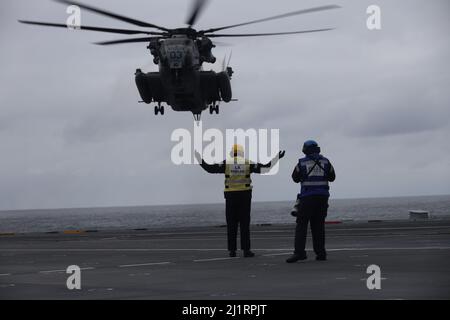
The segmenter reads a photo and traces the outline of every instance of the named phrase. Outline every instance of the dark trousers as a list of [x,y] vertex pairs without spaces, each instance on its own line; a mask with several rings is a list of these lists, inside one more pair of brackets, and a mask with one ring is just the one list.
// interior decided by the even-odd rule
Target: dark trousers
[[251,191],[234,191],[234,192],[225,192],[226,206],[226,219],[227,225],[228,247],[229,251],[237,251],[237,237],[238,227],[240,227],[240,234],[241,250],[250,250],[250,223],[251,201],[252,195]]
[[308,196],[310,197],[301,198],[300,203],[299,215],[297,217],[297,223],[295,235],[295,254],[304,255],[306,254],[305,248],[307,235],[308,223],[310,224],[311,228],[314,252],[315,252],[317,256],[326,256],[325,243],[325,219],[327,215],[328,203],[328,197],[322,196]]

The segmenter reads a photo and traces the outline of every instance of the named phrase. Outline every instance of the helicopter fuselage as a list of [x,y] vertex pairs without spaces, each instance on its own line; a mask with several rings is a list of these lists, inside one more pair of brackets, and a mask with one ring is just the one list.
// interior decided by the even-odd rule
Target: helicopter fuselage
[[211,52],[214,46],[208,38],[193,39],[186,35],[175,35],[170,38],[164,39],[153,38],[148,47],[154,58],[153,63],[158,64],[159,72],[143,73],[139,68],[136,72],[136,83],[142,99],[145,103],[155,102],[160,106],[162,102],[170,105],[174,111],[189,111],[195,114],[199,114],[209,106],[214,105],[220,101],[230,102],[231,98],[231,89],[230,82],[231,70],[218,73],[211,71],[204,71],[202,67],[203,61],[212,63],[216,61]]

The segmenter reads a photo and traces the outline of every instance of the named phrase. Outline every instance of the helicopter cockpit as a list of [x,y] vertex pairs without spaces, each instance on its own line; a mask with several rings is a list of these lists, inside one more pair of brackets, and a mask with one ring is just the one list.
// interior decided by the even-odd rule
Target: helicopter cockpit
[[191,68],[198,69],[200,66],[200,57],[198,49],[193,40],[183,35],[176,35],[171,38],[161,41],[160,54],[161,62],[171,69]]

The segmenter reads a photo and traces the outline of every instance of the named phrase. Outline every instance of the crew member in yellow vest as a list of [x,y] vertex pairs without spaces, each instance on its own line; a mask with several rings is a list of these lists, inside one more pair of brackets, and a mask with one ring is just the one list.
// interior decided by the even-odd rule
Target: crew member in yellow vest
[[238,227],[240,227],[240,232],[241,248],[244,253],[244,257],[253,257],[254,253],[251,250],[250,235],[250,216],[251,208],[252,188],[251,173],[261,173],[263,168],[267,168],[267,172],[280,159],[285,156],[285,151],[280,151],[272,161],[266,164],[254,163],[245,158],[244,149],[241,145],[235,144],[230,153],[230,158],[218,164],[208,164],[202,159],[200,154],[196,150],[195,155],[202,168],[209,173],[218,173],[225,174],[225,185],[224,194],[226,202],[226,219],[227,225],[228,247],[230,257],[235,257],[237,248],[237,237]]

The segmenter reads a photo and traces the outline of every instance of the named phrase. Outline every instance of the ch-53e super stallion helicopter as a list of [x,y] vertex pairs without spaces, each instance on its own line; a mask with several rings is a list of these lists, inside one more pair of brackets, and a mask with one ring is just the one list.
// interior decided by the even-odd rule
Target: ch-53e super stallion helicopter
[[[155,114],[164,114],[164,107],[160,104],[165,103],[171,106],[174,111],[188,111],[192,112],[196,121],[200,119],[201,112],[209,107],[210,113],[219,113],[219,101],[229,102],[233,99],[230,81],[233,71],[224,61],[222,72],[207,71],[203,70],[203,63],[215,63],[216,59],[211,52],[215,45],[210,38],[227,37],[242,37],[271,36],[308,33],[333,30],[330,28],[286,32],[264,33],[228,34],[217,34],[216,32],[232,28],[309,13],[340,8],[336,5],[328,5],[315,7],[222,27],[212,28],[196,31],[193,27],[208,0],[195,0],[186,23],[188,27],[171,29],[120,15],[74,1],[61,0],[54,1],[68,5],[75,5],[82,9],[144,28],[156,29],[158,31],[108,28],[87,26],[76,26],[77,29],[129,35],[140,34],[146,34],[146,37],[122,39],[95,43],[101,45],[111,45],[128,43],[145,42],[149,43],[148,48],[153,56],[153,62],[159,66],[159,72],[144,73],[138,68],[135,74],[136,84],[143,102],[148,104],[155,102]],[[19,20],[21,23],[44,26],[68,28],[66,24]]]

